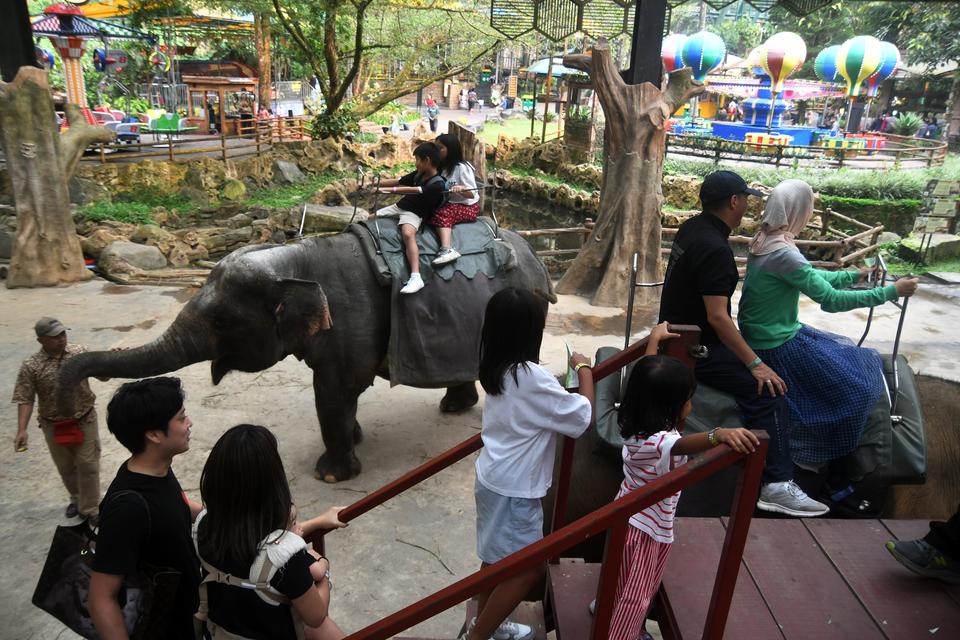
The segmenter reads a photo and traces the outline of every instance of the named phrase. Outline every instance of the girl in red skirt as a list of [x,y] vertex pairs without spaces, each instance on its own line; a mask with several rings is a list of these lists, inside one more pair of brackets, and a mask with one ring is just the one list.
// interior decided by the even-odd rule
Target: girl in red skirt
[[[760,442],[753,433],[743,428],[727,429],[716,428],[709,432],[686,436],[679,435],[684,418],[690,413],[696,382],[692,369],[670,356],[648,355],[637,362],[631,374],[619,411],[618,420],[624,443],[622,452],[624,479],[616,498],[619,498],[659,478],[686,461],[687,454],[698,453],[724,442],[740,453],[752,452]],[[679,492],[633,515],[630,520],[617,584],[616,597],[608,640],[635,640],[649,637],[644,628],[646,612],[660,584],[673,539],[673,521]],[[650,337],[654,346],[662,339],[673,337],[665,322],[654,328]]]
[[440,151],[441,165],[441,174],[450,186],[448,201],[435,212],[428,223],[436,227],[440,241],[441,247],[437,257],[431,262],[435,265],[442,265],[456,260],[460,255],[452,245],[452,227],[456,224],[475,221],[480,212],[479,199],[474,168],[471,164],[463,159],[462,147],[458,138],[452,134],[442,134],[436,138],[435,142]]

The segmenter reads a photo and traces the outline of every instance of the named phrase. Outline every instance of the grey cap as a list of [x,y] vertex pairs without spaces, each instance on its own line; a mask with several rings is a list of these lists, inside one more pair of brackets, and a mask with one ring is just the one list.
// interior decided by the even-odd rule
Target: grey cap
[[57,319],[50,317],[42,317],[35,323],[35,330],[37,337],[53,337],[58,336],[67,331],[67,328]]

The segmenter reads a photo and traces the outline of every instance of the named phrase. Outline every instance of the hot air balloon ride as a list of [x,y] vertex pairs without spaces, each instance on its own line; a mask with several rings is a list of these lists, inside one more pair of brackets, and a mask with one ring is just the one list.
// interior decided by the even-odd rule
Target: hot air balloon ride
[[683,47],[688,38],[685,34],[671,34],[663,39],[661,49],[661,58],[666,74],[684,67],[682,56]]
[[[722,39],[714,33],[702,31],[688,37],[682,48],[682,60],[685,66],[691,67],[693,78],[700,82],[704,81],[708,73],[718,66],[723,60],[726,54],[726,48]],[[697,110],[697,101],[694,97],[691,101],[691,120],[695,122]]]
[[[882,64],[883,48],[880,41],[876,38],[871,36],[856,36],[843,43],[837,55],[837,65],[840,75],[845,79],[847,86],[847,94],[851,111],[861,84],[877,71]],[[847,130],[853,130],[853,118],[847,117]]]
[[900,63],[900,53],[898,49],[894,44],[885,41],[881,43],[881,63],[875,72],[867,78],[865,83],[866,89],[866,98],[875,98],[879,91],[880,84],[893,75]]
[[791,32],[781,32],[771,36],[763,46],[763,50],[759,60],[762,68],[770,78],[771,104],[767,120],[767,130],[771,129],[775,103],[777,95],[783,91],[784,83],[788,76],[801,67],[806,58],[806,45],[800,36]]
[[841,45],[833,45],[823,49],[817,56],[814,63],[815,72],[818,78],[825,82],[838,82],[842,80],[837,64],[837,58]]

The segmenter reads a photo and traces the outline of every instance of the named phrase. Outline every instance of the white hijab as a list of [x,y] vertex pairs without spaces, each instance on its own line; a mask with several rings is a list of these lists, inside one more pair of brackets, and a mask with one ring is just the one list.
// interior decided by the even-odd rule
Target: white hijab
[[754,255],[765,255],[789,246],[794,246],[794,239],[813,217],[814,193],[811,187],[804,181],[790,178],[776,186],[768,198],[762,219],[761,229],[754,237],[748,250]]

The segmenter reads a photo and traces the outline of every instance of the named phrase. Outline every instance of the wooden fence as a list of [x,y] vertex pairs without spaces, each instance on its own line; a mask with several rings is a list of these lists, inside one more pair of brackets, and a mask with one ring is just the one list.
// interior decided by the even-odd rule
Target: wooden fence
[[666,150],[670,153],[710,159],[716,164],[730,160],[774,165],[779,168],[785,163],[789,165],[795,160],[825,163],[831,166],[865,169],[899,168],[903,166],[939,166],[943,164],[947,155],[948,146],[946,142],[919,139],[889,134],[884,134],[888,145],[881,149],[828,148],[821,146],[809,146],[735,141],[714,137],[684,135],[668,133],[666,139]]
[[259,155],[271,149],[274,143],[298,140],[311,140],[308,119],[303,117],[275,118],[237,122],[239,134],[234,136],[218,135],[195,135],[188,133],[141,133],[139,142],[99,144],[90,148],[82,161],[97,161],[103,164],[145,159],[166,160],[173,162],[187,161],[203,156],[213,156],[222,159]]
[[[810,260],[811,266],[827,269],[843,269],[878,251],[880,245],[879,238],[884,229],[883,225],[872,226],[827,208],[822,211],[816,209],[814,220],[807,227],[817,231],[822,239],[796,239],[796,245],[801,249],[816,250],[820,253],[829,255],[829,259]],[[592,219],[587,218],[584,225],[580,227],[547,229],[519,230],[518,235],[527,238],[547,237],[554,238],[572,235],[580,237],[579,248],[537,250],[538,257],[575,257],[589,237],[595,224]],[[668,256],[672,247],[663,245],[677,234],[678,228],[663,227],[661,231],[661,253]],[[730,242],[735,245],[748,245],[753,238],[745,236],[730,236]],[[838,228],[838,223],[844,223],[855,230],[852,234]],[[736,257],[737,265],[745,265],[747,257]],[[696,215],[699,211],[683,211],[680,215]]]

